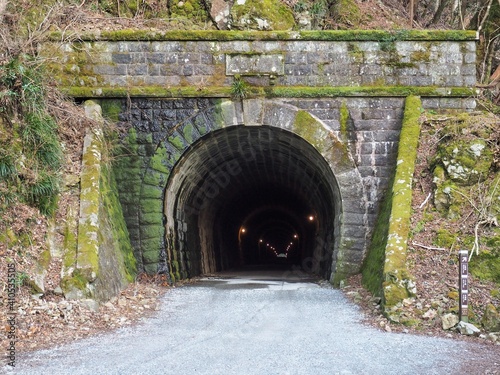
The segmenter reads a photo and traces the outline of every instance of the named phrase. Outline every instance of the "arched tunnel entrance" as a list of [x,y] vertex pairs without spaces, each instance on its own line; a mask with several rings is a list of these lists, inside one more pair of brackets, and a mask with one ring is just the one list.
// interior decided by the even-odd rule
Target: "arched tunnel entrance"
[[237,125],[213,131],[195,142],[182,156],[172,171],[166,190],[165,198],[167,258],[170,267],[182,277],[189,277],[246,266],[262,265],[273,266],[298,266],[304,270],[330,279],[332,260],[338,245],[341,205],[341,200],[337,182],[328,163],[311,144],[290,131],[268,126],[247,126]]

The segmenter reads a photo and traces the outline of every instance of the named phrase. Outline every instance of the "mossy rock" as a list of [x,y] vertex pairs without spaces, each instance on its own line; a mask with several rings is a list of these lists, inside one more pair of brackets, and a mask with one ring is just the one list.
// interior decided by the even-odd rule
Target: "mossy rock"
[[295,26],[295,19],[292,11],[279,0],[264,0],[260,1],[254,0],[247,0],[245,1],[240,1],[231,7],[231,15],[232,21],[231,28],[241,30],[292,30]]
[[362,14],[360,9],[357,4],[355,0],[336,0],[329,10],[331,16],[335,22],[341,25],[351,28],[357,28],[362,20]]
[[382,284],[383,292],[383,296],[382,300],[385,314],[390,315],[390,311],[398,307],[403,300],[415,297],[416,293],[416,286],[411,275],[404,268],[384,275],[385,280]]
[[446,172],[447,177],[459,185],[469,186],[480,181],[484,181],[487,177],[493,161],[493,155],[491,151],[484,140],[480,139],[475,139],[470,141],[454,140],[439,145],[437,153],[437,159],[444,168]]
[[89,298],[93,296],[88,288],[88,281],[79,273],[75,271],[72,275],[65,276],[61,281],[60,285],[66,298],[69,299],[76,299]]
[[470,271],[472,275],[482,280],[489,280],[500,284],[500,248],[496,247],[491,249],[484,249],[480,250],[479,255],[473,254],[470,263]]
[[[463,204],[465,203],[467,194],[462,192],[460,187],[451,180],[447,180],[442,183],[437,183],[435,188],[434,197],[434,205],[437,211],[447,218],[452,220],[460,218],[462,214]],[[438,181],[435,177],[434,182]]]
[[175,0],[170,2],[170,17],[173,19],[186,19],[198,24],[210,22],[210,18],[207,12],[202,0]]
[[481,320],[481,324],[486,331],[491,332],[500,332],[500,314],[497,310],[495,306],[493,304],[489,304],[488,306],[487,304],[485,311]]

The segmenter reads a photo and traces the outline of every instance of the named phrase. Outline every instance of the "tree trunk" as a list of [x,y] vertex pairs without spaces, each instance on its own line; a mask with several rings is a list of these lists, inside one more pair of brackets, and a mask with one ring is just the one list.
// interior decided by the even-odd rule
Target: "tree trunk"
[[451,0],[439,0],[439,4],[436,11],[433,16],[432,21],[426,26],[429,26],[437,24],[441,17],[444,10]]
[[410,0],[409,8],[410,16],[410,27],[411,29],[416,18],[419,0]]
[[415,0],[410,0],[409,9],[409,10],[410,28],[413,28],[414,12],[414,6]]

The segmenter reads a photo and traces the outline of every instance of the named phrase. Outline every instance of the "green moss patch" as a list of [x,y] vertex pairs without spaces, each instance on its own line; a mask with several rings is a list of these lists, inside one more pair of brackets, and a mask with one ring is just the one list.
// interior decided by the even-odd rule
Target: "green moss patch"
[[242,4],[236,2],[231,9],[231,15],[233,20],[232,27],[236,29],[243,30],[291,30],[295,25],[295,21],[293,13],[290,8],[284,5],[281,1],[275,0],[247,0]]
[[[366,96],[391,97],[406,97],[410,95],[433,97],[469,97],[474,95],[474,90],[469,88],[455,87],[444,89],[433,86],[359,86],[337,87],[326,86],[322,87],[296,86],[273,86],[271,87],[249,87],[247,91],[247,97],[263,97],[274,98],[287,97],[306,98]],[[61,88],[66,94],[76,98],[87,98],[92,97],[99,98],[154,97],[192,97],[229,98],[233,96],[230,86],[213,86],[204,89],[194,86],[175,87],[171,88],[160,86],[108,87],[104,86],[94,87],[90,85],[85,87],[62,85]]]
[[321,125],[309,112],[300,110],[301,111],[297,111],[293,128],[294,132],[300,136],[314,146],[320,152],[324,152],[326,149],[326,138],[324,132]]
[[203,3],[203,1],[199,0],[186,0],[184,1],[175,1],[171,2],[170,9],[170,17],[173,19],[181,18],[182,19],[187,19],[195,23],[200,24],[207,23],[211,22],[209,16]]
[[500,247],[496,247],[492,248],[483,248],[479,253],[479,255],[473,255],[470,262],[470,273],[476,277],[482,280],[488,280],[496,282],[498,284],[500,284]]
[[370,246],[362,267],[362,282],[365,288],[367,289],[376,296],[382,296],[382,288],[384,264],[385,260],[385,251],[387,244],[389,226],[388,225],[391,213],[392,203],[392,194],[386,194],[375,224]]
[[[130,29],[129,30],[109,31],[103,30],[99,34],[91,33],[83,33],[78,37],[83,41],[93,41],[97,40],[108,41],[160,41],[165,40],[194,41],[198,40],[213,41],[258,40],[308,40],[313,41],[317,40],[330,41],[385,41],[390,40],[427,41],[475,41],[477,38],[475,30],[405,30],[405,32],[397,31],[369,30],[334,30],[312,31],[244,31],[181,30],[158,31]],[[63,36],[61,32],[53,32],[47,37],[54,42],[59,42]]]

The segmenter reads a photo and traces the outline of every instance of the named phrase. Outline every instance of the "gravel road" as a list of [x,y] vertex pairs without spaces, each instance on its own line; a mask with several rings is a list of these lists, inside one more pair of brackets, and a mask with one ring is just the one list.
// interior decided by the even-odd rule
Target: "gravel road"
[[194,284],[173,289],[164,295],[161,309],[155,317],[145,320],[142,324],[83,340],[53,349],[18,355],[15,372],[4,366],[0,371],[9,374],[70,374],[74,375],[127,374],[240,374],[315,374],[399,374],[441,374],[460,373],[461,363],[471,348],[470,343],[439,338],[383,332],[362,324],[362,315],[358,308],[347,300],[340,291],[302,279],[282,281],[279,275],[262,273],[258,276],[242,273],[226,274],[220,278],[206,278]]

